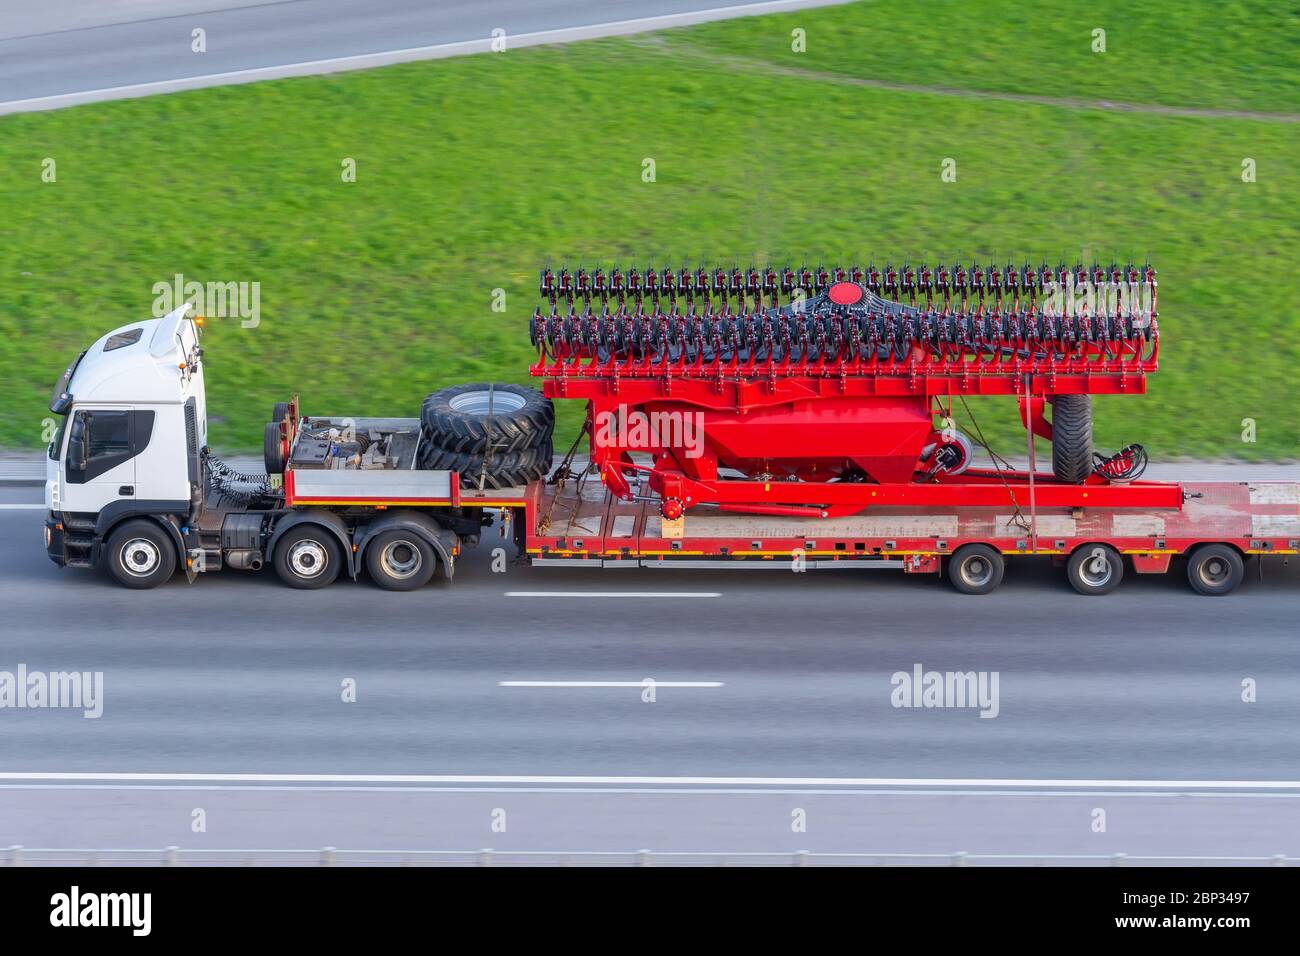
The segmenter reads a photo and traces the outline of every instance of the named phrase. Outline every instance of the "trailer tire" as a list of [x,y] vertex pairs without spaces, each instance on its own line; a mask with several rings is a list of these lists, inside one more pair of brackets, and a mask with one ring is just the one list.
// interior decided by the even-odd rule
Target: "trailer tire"
[[1229,594],[1241,584],[1244,578],[1245,568],[1242,556],[1236,549],[1226,544],[1213,543],[1196,547],[1189,556],[1187,564],[1188,579],[1193,589],[1200,594],[1208,596],[1219,596]]
[[1071,585],[1078,593],[1091,596],[1109,593],[1118,587],[1124,576],[1124,562],[1119,552],[1109,545],[1093,543],[1081,546],[1072,553],[1067,563],[1067,576]]
[[288,417],[290,409],[290,403],[286,402],[278,402],[273,407],[273,412],[271,417],[271,421],[277,424]]
[[[481,456],[487,452],[490,444],[495,453],[505,454],[551,447],[555,418],[553,404],[537,390],[519,385],[495,383],[476,383],[445,388],[427,396],[420,411],[424,442],[444,451]],[[492,407],[490,437],[488,422],[489,395]]]
[[1052,451],[1053,473],[1057,479],[1075,484],[1084,482],[1094,471],[1091,395],[1057,395],[1052,398]]
[[284,472],[286,463],[281,436],[279,422],[271,422],[264,427],[264,464],[268,474],[280,474]]
[[171,578],[177,566],[176,546],[166,531],[155,522],[145,519],[125,521],[111,533],[107,541],[107,567],[111,576],[120,584],[130,589],[148,589],[158,586]]
[[314,522],[308,522],[291,527],[277,542],[273,559],[277,574],[285,584],[298,589],[317,589],[332,583],[338,576],[343,564],[343,555],[332,530]]
[[379,533],[366,545],[365,554],[367,568],[373,581],[381,588],[392,591],[409,591],[417,589],[428,583],[435,573],[437,560],[433,549],[426,540],[417,533],[403,529],[395,529]]
[[947,560],[947,572],[949,581],[957,591],[964,594],[979,595],[990,593],[1000,585],[1005,572],[1005,559],[1000,552],[986,544],[969,544],[961,547]]

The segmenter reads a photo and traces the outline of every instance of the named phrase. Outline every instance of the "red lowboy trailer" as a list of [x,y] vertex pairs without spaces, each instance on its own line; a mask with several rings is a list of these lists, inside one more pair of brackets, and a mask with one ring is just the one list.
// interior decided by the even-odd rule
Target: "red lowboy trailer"
[[[66,419],[51,447],[46,542],[49,557],[64,567],[104,565],[125,586],[152,588],[181,567],[192,582],[201,572],[272,564],[286,584],[309,589],[364,572],[383,588],[408,591],[454,571],[457,559],[495,521],[535,566],[584,568],[849,570],[884,569],[945,574],[959,591],[981,595],[999,586],[1008,556],[1044,557],[1061,563],[1073,588],[1084,594],[1108,593],[1127,572],[1164,573],[1177,558],[1200,594],[1225,595],[1240,585],[1248,558],[1296,555],[1300,532],[1300,484],[1283,482],[1162,482],[1141,480],[1147,453],[1137,444],[1106,457],[1092,450],[1090,394],[1143,394],[1159,352],[1153,289],[1147,304],[1057,311],[1050,296],[1060,280],[1155,282],[1151,268],[1026,269],[912,268],[543,272],[541,288],[551,307],[530,322],[544,394],[516,385],[460,385],[429,395],[418,419],[304,416],[295,400],[277,406],[265,433],[266,476],[237,473],[208,453],[199,324],[183,312],[111,331],[67,369],[50,409]],[[1027,432],[1052,441],[1051,469],[1039,469],[1028,439],[1029,469],[974,466],[974,443],[955,428],[953,404],[988,395],[1016,397]],[[584,429],[563,462],[553,461],[554,398],[586,402]],[[580,466],[574,456],[585,435],[589,454]]]

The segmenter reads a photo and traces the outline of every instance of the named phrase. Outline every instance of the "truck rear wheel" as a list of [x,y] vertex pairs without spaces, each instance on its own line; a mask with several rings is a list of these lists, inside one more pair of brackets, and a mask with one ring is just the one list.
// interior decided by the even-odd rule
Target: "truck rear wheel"
[[1067,578],[1076,591],[1085,595],[1102,595],[1114,590],[1122,580],[1124,572],[1123,558],[1112,546],[1100,544],[1089,544],[1080,547],[1073,552],[1067,564]]
[[331,531],[324,527],[314,524],[305,524],[289,529],[277,543],[274,556],[274,563],[278,575],[285,584],[298,589],[317,589],[332,583],[338,576],[341,569],[343,558],[341,550]]
[[107,565],[110,575],[120,584],[131,589],[150,589],[169,580],[175,571],[177,560],[175,545],[166,532],[154,522],[142,519],[125,522],[112,532],[107,543]]
[[436,567],[436,558],[432,547],[418,534],[401,528],[379,533],[365,548],[367,568],[373,581],[382,589],[394,591],[409,591],[426,585],[432,577]]
[[1243,558],[1236,549],[1228,545],[1215,543],[1203,545],[1195,549],[1189,557],[1187,567],[1189,581],[1194,590],[1203,595],[1212,596],[1224,595],[1232,592],[1243,582],[1245,569]]
[[947,572],[950,582],[960,593],[977,595],[990,593],[1001,583],[1005,570],[1005,560],[1000,552],[988,545],[982,544],[969,544],[961,547],[948,559]]

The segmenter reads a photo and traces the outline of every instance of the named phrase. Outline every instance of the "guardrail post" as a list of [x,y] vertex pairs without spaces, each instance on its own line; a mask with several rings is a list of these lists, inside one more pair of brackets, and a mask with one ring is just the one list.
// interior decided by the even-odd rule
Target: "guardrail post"
[[1111,866],[1118,867],[1126,866],[1127,857],[1127,853],[1115,853],[1111,858]]
[[809,865],[809,851],[805,850],[795,851],[793,858],[793,865],[797,867],[805,867]]
[[1287,864],[1287,857],[1283,854],[1275,854],[1271,859],[1270,865],[1276,867],[1285,867]]
[[651,865],[651,851],[647,849],[642,849],[636,853],[636,865],[642,867],[647,867]]
[[333,867],[336,863],[336,858],[337,848],[329,846],[322,848],[320,858],[319,865],[323,867]]
[[178,865],[178,847],[174,845],[165,848],[163,856],[162,865],[167,866],[174,866]]
[[953,854],[951,865],[958,867],[964,867],[969,865],[968,853],[965,851],[959,851]]
[[479,866],[486,867],[493,865],[493,850],[489,848],[483,848],[479,853],[477,862]]
[[13,845],[8,848],[8,865],[15,867],[23,866],[23,856],[22,852],[23,848],[21,845]]

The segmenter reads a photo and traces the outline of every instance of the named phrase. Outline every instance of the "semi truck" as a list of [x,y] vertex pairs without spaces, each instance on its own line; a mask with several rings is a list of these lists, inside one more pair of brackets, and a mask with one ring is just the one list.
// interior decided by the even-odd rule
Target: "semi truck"
[[[264,471],[237,472],[209,450],[201,320],[189,306],[109,331],[78,356],[59,378],[49,409],[61,422],[48,448],[44,535],[48,557],[63,568],[102,568],[127,588],[154,588],[183,573],[188,583],[225,569],[254,572],[269,564],[285,585],[312,590],[349,577],[401,592],[454,576],[458,557],[496,525],[531,566],[593,569],[889,570],[942,575],[962,594],[988,594],[1002,582],[1008,558],[1052,560],[1081,595],[1108,594],[1127,573],[1164,573],[1176,562],[1200,595],[1225,595],[1241,584],[1247,560],[1296,555],[1300,534],[1300,484],[1283,482],[1154,482],[1137,479],[1131,467],[1140,447],[1089,464],[1087,476],[995,465],[975,468],[968,438],[951,430],[952,395],[1017,394],[1029,432],[1044,433],[1043,400],[1056,405],[1056,422],[1091,423],[1062,395],[1078,396],[1114,380],[1118,391],[1137,390],[1154,364],[1144,352],[1125,370],[1072,375],[1067,352],[1012,343],[977,370],[959,369],[923,342],[898,342],[894,328],[909,316],[885,301],[879,335],[862,301],[880,302],[869,281],[831,280],[797,311],[761,300],[724,316],[708,333],[655,336],[647,316],[677,313],[622,301],[597,313],[564,308],[565,290],[543,272],[542,290],[554,307],[531,321],[543,391],[510,384],[465,384],[430,394],[417,418],[366,417],[349,408],[310,414],[296,395],[275,407],[264,434]],[[854,351],[833,352],[820,325],[816,346],[791,342],[788,330],[822,308],[863,335]],[[554,400],[586,401],[586,455],[553,456]],[[633,440],[626,425],[632,413],[693,415],[704,439]],[[756,315],[770,337],[722,337]],[[1078,448],[1062,448],[1053,461],[1076,468]]]

